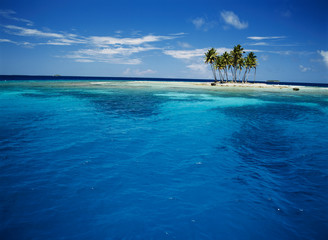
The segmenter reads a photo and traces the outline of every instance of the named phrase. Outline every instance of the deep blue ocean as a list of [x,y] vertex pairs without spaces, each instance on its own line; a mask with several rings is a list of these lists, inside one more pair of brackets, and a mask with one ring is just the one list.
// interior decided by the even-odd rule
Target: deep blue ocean
[[126,82],[114,81],[101,83],[85,81],[2,81],[0,85],[0,239],[101,239],[117,240],[130,239],[298,239],[328,239],[328,90],[320,89],[294,91],[265,89],[235,89],[192,87],[170,84]]

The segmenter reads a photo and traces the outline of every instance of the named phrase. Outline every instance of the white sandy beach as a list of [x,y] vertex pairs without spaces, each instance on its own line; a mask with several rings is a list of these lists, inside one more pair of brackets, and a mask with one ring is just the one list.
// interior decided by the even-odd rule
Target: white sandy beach
[[[265,91],[274,91],[283,92],[287,91],[298,92],[311,92],[315,91],[323,93],[328,93],[328,88],[324,87],[303,86],[299,85],[282,85],[276,84],[254,83],[221,83],[223,84],[218,83],[214,86],[211,85],[211,82],[188,82],[154,81],[132,81],[128,82],[124,82],[124,85],[132,87],[135,86],[142,87],[140,86],[163,87],[186,88],[191,88],[208,89],[213,91],[228,90],[232,90],[240,91],[244,90]],[[93,84],[111,84],[108,82],[99,82]]]
[[102,81],[100,82],[89,82],[90,84],[95,85],[115,85],[118,83],[122,83],[123,85],[130,86],[159,86],[157,87],[163,86],[170,87],[168,86],[181,87],[204,87],[213,89],[225,87],[223,88],[262,88],[283,89],[290,89],[297,88],[301,89],[308,88],[313,88],[311,87],[291,85],[282,85],[276,84],[276,85],[261,83],[218,83],[214,86],[211,85],[211,82],[197,82],[163,81],[111,81],[105,82],[107,81]]

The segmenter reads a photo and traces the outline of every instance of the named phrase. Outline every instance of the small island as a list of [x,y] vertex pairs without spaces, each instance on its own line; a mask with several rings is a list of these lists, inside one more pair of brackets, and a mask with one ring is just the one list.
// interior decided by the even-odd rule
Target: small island
[[[219,82],[221,83],[228,83],[230,80],[230,83],[247,83],[250,72],[254,69],[254,83],[255,81],[257,62],[257,58],[253,52],[249,52],[246,57],[243,57],[244,52],[245,54],[244,47],[243,49],[239,43],[236,47],[235,45],[233,49],[230,53],[226,52],[219,56],[215,48],[209,49],[205,54],[205,63],[210,65],[213,73],[214,81],[211,85],[214,86]],[[232,79],[229,80],[229,70],[231,73]],[[218,72],[219,77],[216,76]]]

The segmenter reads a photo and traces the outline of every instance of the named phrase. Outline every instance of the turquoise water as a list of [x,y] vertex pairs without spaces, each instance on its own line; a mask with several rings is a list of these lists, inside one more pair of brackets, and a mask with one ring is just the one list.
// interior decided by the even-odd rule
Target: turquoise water
[[0,239],[328,239],[328,90],[317,89],[297,91],[266,89],[234,89],[208,88],[194,85],[126,82],[67,82],[16,81],[0,83]]

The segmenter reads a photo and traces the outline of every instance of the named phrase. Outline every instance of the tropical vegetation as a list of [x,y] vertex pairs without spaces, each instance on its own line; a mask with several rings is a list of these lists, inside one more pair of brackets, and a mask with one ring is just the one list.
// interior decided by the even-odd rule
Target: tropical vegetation
[[229,52],[231,53],[225,52],[221,55],[218,55],[216,49],[212,48],[208,50],[205,54],[205,63],[210,64],[213,74],[215,83],[218,81],[217,72],[221,83],[225,82],[229,82],[229,71],[231,71],[231,79],[230,81],[235,83],[239,81],[243,83],[247,83],[250,72],[254,69],[254,82],[255,82],[257,62],[257,58],[253,52],[249,52],[244,58],[243,55],[245,52],[239,43],[237,46],[234,46],[233,50]]

